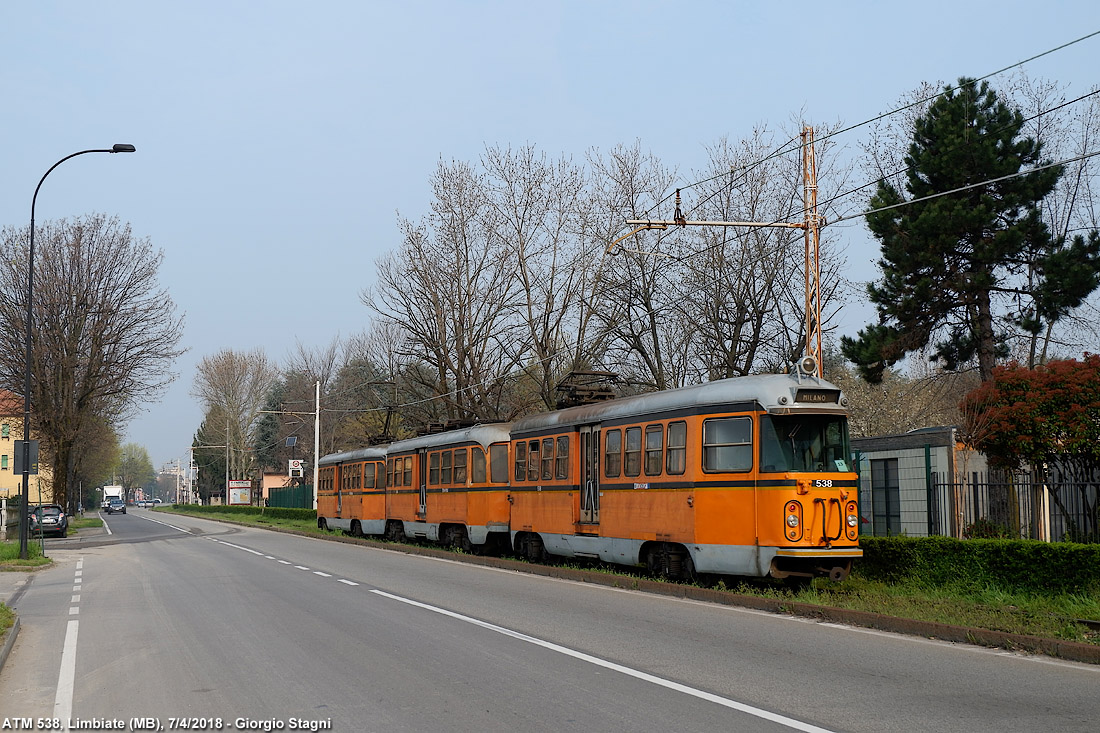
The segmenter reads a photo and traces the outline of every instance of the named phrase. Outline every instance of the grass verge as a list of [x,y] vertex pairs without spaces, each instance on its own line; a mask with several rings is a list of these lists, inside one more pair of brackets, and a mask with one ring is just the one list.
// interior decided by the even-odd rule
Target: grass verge
[[71,519],[69,527],[70,531],[91,528],[103,527],[103,522],[101,518],[97,517],[85,516],[87,517]]
[[13,611],[3,603],[0,603],[0,639],[2,639],[14,623],[15,615]]
[[43,557],[41,545],[36,541],[28,541],[28,559],[24,560],[19,558],[19,543],[15,541],[0,542],[0,570],[7,569],[17,570],[22,569],[32,569],[53,563],[48,557]]
[[[911,582],[888,584],[859,577],[857,565],[853,574],[841,584],[818,578],[807,587],[796,589],[770,581],[743,581],[724,579],[717,584],[718,589],[740,594],[824,606],[877,613],[901,618],[1019,634],[1054,640],[1071,641],[1100,645],[1100,624],[1092,625],[1081,621],[1100,622],[1100,594],[1080,595],[1066,594],[1032,595],[1006,592],[995,587],[934,586]],[[340,533],[319,530],[313,521],[274,519],[261,515],[221,514],[215,513],[194,514],[203,518],[220,519],[263,527],[279,527],[321,536],[334,536]],[[569,561],[573,567],[629,576],[633,573],[618,566],[577,564]],[[188,513],[179,506],[172,511]]]

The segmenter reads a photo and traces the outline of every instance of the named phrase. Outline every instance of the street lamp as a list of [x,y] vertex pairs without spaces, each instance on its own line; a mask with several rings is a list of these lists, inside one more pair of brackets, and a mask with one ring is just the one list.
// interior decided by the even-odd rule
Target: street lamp
[[50,173],[62,163],[74,157],[90,153],[135,153],[136,147],[130,144],[115,144],[109,149],[92,149],[80,151],[69,155],[58,161],[46,171],[37,185],[32,198],[28,266],[25,350],[23,436],[22,455],[22,498],[20,512],[20,559],[28,559],[28,517],[30,454],[30,420],[31,398],[33,291],[34,260],[35,208],[38,193],[43,183]]

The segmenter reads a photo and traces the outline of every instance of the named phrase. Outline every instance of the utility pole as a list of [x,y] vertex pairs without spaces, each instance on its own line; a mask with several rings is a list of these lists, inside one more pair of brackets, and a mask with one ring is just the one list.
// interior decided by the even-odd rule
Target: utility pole
[[313,414],[314,418],[314,445],[312,491],[312,509],[317,510],[317,486],[319,466],[320,434],[320,380],[315,382],[315,409],[312,413],[280,410],[260,410],[260,414],[295,415],[300,416]]
[[817,212],[817,175],[813,126],[805,125],[801,134],[803,153],[803,173],[804,219],[800,222],[692,221],[686,220],[681,213],[680,190],[676,191],[674,220],[627,220],[627,224],[638,228],[612,242],[607,251],[621,240],[642,230],[651,229],[663,230],[671,226],[758,227],[803,229],[805,237],[805,356],[813,359],[813,369],[819,378],[823,376],[821,330],[819,231],[824,222]]
[[312,491],[312,508],[316,511],[318,506],[317,501],[317,492],[319,461],[319,451],[320,447],[319,443],[320,427],[320,382],[318,379],[315,386],[316,391],[315,404],[314,456],[313,464]]

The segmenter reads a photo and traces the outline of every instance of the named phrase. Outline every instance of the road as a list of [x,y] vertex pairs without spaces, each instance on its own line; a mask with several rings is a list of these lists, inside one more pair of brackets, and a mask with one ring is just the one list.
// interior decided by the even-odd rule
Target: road
[[150,717],[164,730],[184,730],[179,719],[196,719],[196,729],[259,730],[302,728],[343,731],[1019,731],[1093,731],[1100,716],[1100,667],[920,639],[717,605],[554,579],[365,547],[294,536],[132,508],[127,515],[106,517],[111,536],[46,541],[57,566],[37,573],[13,602],[23,627],[0,678],[0,719],[46,718],[89,723]]

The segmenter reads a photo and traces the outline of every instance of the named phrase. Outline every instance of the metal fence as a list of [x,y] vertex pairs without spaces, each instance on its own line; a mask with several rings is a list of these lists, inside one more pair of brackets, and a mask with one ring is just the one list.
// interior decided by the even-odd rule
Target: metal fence
[[1054,467],[1042,472],[1018,473],[993,471],[971,474],[961,482],[948,481],[943,473],[933,473],[928,507],[930,532],[934,534],[963,537],[1002,536],[1060,541],[1100,541],[1100,535],[1097,497],[1100,490],[1100,476],[1096,471],[1074,474]]
[[313,505],[313,487],[309,484],[299,486],[293,486],[273,488],[269,489],[268,507],[301,508],[311,509]]

